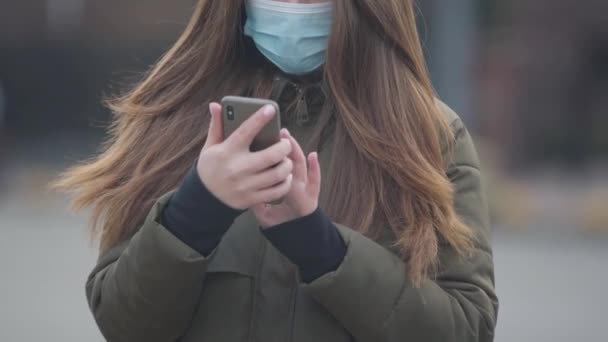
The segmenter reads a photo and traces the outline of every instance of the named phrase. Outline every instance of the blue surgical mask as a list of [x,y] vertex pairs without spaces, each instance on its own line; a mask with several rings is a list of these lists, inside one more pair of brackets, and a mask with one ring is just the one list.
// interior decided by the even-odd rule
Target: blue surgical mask
[[268,0],[246,0],[247,19],[244,30],[245,35],[250,36],[255,43],[259,51],[269,60],[286,73],[297,75],[309,73],[316,70],[324,64],[329,36],[331,32],[333,19],[333,2],[313,3],[291,3]]

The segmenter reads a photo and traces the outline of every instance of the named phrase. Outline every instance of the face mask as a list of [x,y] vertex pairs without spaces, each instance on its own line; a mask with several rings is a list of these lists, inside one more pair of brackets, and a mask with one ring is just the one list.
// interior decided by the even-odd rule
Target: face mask
[[294,3],[266,0],[246,0],[247,19],[244,30],[245,35],[250,36],[255,43],[259,51],[269,60],[286,73],[296,75],[310,73],[324,64],[327,44],[333,21],[333,2],[316,3],[310,4]]

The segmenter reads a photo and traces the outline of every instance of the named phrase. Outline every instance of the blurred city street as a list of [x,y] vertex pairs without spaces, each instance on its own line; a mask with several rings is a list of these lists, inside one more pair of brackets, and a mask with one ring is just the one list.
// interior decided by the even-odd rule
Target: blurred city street
[[[3,185],[0,200],[0,267],[3,277],[0,287],[0,341],[14,342],[31,341],[65,342],[103,341],[87,308],[84,292],[84,281],[95,260],[96,254],[87,236],[85,216],[73,216],[66,211],[66,200],[43,190],[45,185],[64,165],[58,161],[68,161],[82,156],[95,144],[56,140],[52,143],[22,144],[9,155],[8,163],[2,178]],[[608,274],[605,270],[608,263],[607,236],[592,237],[584,235],[571,227],[554,227],[560,234],[553,234],[545,229],[538,231],[531,228],[524,230],[495,229],[494,243],[498,293],[501,301],[496,342],[517,342],[608,341],[605,310],[608,305],[608,296],[602,295],[608,283]]]
[[[496,342],[608,341],[608,294],[608,95],[608,0],[465,0],[459,1],[417,0],[417,21],[428,66],[438,97],[458,113],[473,136],[478,149],[494,226],[493,241],[497,290],[500,302]],[[178,39],[199,0],[172,1],[112,0],[26,0],[0,2],[0,13],[5,14],[0,26],[0,342],[66,342],[103,341],[87,306],[84,283],[97,258],[96,248],[88,233],[87,213],[69,213],[67,198],[47,190],[48,183],[69,166],[97,154],[112,115],[102,100],[126,92]]]

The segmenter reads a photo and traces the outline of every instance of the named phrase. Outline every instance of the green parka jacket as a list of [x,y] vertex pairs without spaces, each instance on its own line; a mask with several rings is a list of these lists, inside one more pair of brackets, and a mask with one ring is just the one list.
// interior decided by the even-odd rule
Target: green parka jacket
[[[346,227],[337,225],[347,247],[347,254],[338,269],[308,284],[300,282],[296,267],[268,242],[260,232],[252,213],[246,212],[238,218],[209,257],[202,256],[178,239],[160,223],[159,216],[171,193],[166,194],[159,199],[134,237],[101,255],[86,284],[88,302],[100,329],[108,341],[173,342],[235,342],[239,341],[288,342],[344,342],[349,341],[374,342],[421,341],[425,342],[470,341],[492,341],[497,312],[497,298],[495,294],[492,253],[489,241],[489,224],[487,207],[480,180],[479,161],[471,138],[457,115],[448,108],[444,107],[453,127],[456,139],[455,152],[447,172],[455,190],[455,207],[458,213],[475,232],[476,248],[471,258],[462,259],[450,248],[444,245],[440,253],[441,266],[436,278],[415,289],[406,275],[403,261],[386,246],[381,245]],[[322,151],[320,160],[323,165],[329,151]]]

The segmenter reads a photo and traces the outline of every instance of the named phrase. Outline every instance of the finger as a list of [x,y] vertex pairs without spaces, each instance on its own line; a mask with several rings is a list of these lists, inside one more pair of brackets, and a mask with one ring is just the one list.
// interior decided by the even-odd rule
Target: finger
[[222,108],[220,104],[213,102],[209,104],[210,117],[211,116],[207,137],[205,145],[207,147],[215,145],[221,143],[223,140],[223,125],[221,115]]
[[289,158],[285,158],[282,162],[275,166],[260,173],[254,175],[248,179],[246,187],[249,189],[260,190],[266,189],[281,183],[285,181],[290,174],[292,174],[293,168],[293,162]]
[[272,206],[264,203],[260,203],[253,206],[251,209],[256,217],[258,222],[262,228],[267,228],[273,225],[271,222],[276,222],[273,218],[274,214]]
[[295,179],[300,180],[306,182],[307,180],[307,164],[305,155],[300,145],[293,136],[290,135],[289,138],[292,146],[292,150],[289,156],[289,158],[293,160],[294,166],[293,174]]
[[248,171],[255,172],[260,172],[272,167],[281,162],[291,153],[293,147],[289,139],[281,139],[281,141],[264,150],[251,153],[245,161],[248,166]]
[[314,152],[308,155],[308,177],[307,190],[312,194],[317,196],[320,192],[321,180],[321,174],[320,165],[318,157],[318,153]]
[[285,128],[282,128],[280,131],[280,137],[286,139],[288,139],[290,135],[289,131]]
[[267,210],[268,212],[268,205],[265,203],[258,203],[251,207],[251,211],[252,209],[256,214],[260,214],[264,215]]
[[254,197],[256,204],[263,203],[269,203],[277,201],[283,198],[288,194],[291,189],[293,179],[293,175],[289,175],[285,181],[279,184],[269,188],[261,190],[255,193]]
[[269,123],[276,114],[275,106],[267,105],[261,108],[244,122],[240,126],[233,134],[231,134],[227,141],[228,141],[235,146],[242,147],[249,147],[257,135],[267,123]]

